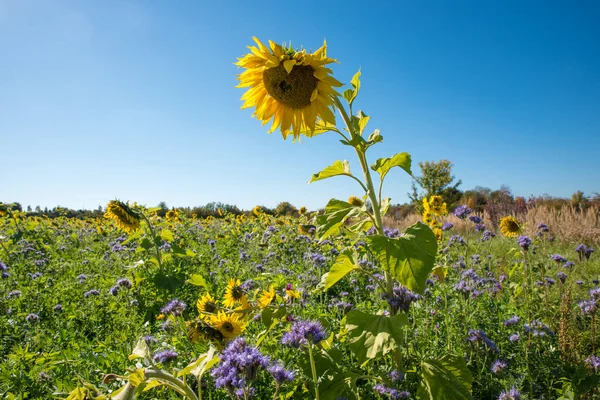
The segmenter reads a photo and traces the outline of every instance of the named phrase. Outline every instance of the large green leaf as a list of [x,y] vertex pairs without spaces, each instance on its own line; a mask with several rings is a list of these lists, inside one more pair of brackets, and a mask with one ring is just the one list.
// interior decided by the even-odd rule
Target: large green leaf
[[386,271],[390,273],[401,283],[411,290],[420,294],[425,291],[425,283],[434,266],[437,250],[437,241],[430,227],[420,222],[413,225],[399,238],[390,238],[386,236],[378,235],[367,236],[366,240],[371,250]]
[[463,357],[455,355],[447,355],[438,360],[423,361],[421,364],[422,372],[422,381],[417,393],[417,399],[422,400],[428,399],[433,400],[461,400],[472,399],[471,388],[473,378],[469,370]]
[[403,331],[402,327],[408,323],[408,319],[405,314],[401,314],[391,317],[369,314],[356,310],[352,310],[346,316],[346,326],[348,342],[350,349],[361,363],[374,358],[381,354],[385,354],[399,346],[402,342]]
[[354,262],[353,257],[353,251],[347,250],[338,255],[335,262],[332,266],[329,272],[326,273],[322,276],[321,281],[317,287],[317,289],[321,289],[326,290],[330,288],[346,275],[352,271],[358,268]]
[[371,165],[371,169],[379,173],[381,178],[384,179],[389,170],[394,167],[399,167],[406,171],[410,175],[412,176],[411,167],[411,157],[409,153],[403,152],[395,155],[390,158],[381,158],[376,161],[375,164]]
[[195,361],[191,363],[178,373],[176,377],[180,377],[189,374],[195,375],[194,376],[199,379],[203,376],[202,375],[219,361],[219,357],[216,355],[217,351],[215,347],[211,345],[208,351],[198,357]]
[[359,207],[356,207],[349,203],[341,200],[331,199],[325,208],[325,213],[317,217],[317,233],[322,240],[338,232],[340,228],[347,218],[360,214],[361,210]]
[[[339,359],[331,354],[338,350],[330,349],[329,351],[313,349],[315,369],[318,381],[320,399],[325,400],[336,400],[341,397],[345,397],[351,400],[355,398],[351,390],[351,383],[359,376],[349,371],[340,370],[342,364]],[[311,368],[308,355],[299,359],[299,364],[305,375],[309,377],[312,376]],[[314,392],[314,384],[310,378],[307,382],[311,392]]]
[[350,167],[348,161],[343,161],[337,160],[330,166],[326,168],[317,174],[313,174],[311,178],[308,182],[310,183],[332,177],[342,175],[351,176]]

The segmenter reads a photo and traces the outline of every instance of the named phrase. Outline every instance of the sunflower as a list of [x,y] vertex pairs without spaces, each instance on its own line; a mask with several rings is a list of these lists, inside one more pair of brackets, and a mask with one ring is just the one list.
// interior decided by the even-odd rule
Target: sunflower
[[434,220],[431,211],[428,210],[423,213],[423,220],[426,224],[430,225],[432,224]]
[[129,205],[118,200],[113,200],[108,203],[105,217],[113,220],[119,228],[127,232],[131,232],[140,228],[140,217],[138,213],[132,209]]
[[218,304],[210,294],[211,293],[206,293],[197,301],[196,306],[203,319],[207,319],[210,318],[210,314],[216,314],[219,308]]
[[354,206],[360,207],[364,204],[362,200],[354,196],[350,196],[348,200],[348,203]]
[[303,215],[307,213],[307,208],[305,206],[301,206],[299,210],[298,211],[300,215]]
[[209,325],[205,321],[198,319],[191,321],[187,321],[186,323],[188,338],[193,342],[199,341],[200,339],[213,340],[219,341],[223,339],[223,336],[221,332],[215,328]]
[[241,304],[247,303],[246,297],[246,293],[240,285],[240,280],[230,279],[229,278],[228,283],[224,297],[224,306],[231,308],[237,303],[243,303]]
[[7,215],[8,211],[8,207],[3,203],[0,202],[0,217]]
[[180,221],[179,214],[177,210],[174,209],[169,211],[165,214],[166,219],[169,221]]
[[268,291],[264,290],[261,296],[258,300],[259,307],[261,308],[265,308],[271,304],[275,299],[276,298],[276,294],[275,289],[273,285],[271,285]]
[[500,221],[499,227],[503,235],[507,237],[517,237],[521,230],[521,226],[518,220],[511,216],[504,216]]
[[228,339],[233,338],[240,335],[245,330],[246,326],[246,322],[241,319],[236,313],[228,314],[220,310],[219,313],[211,318],[211,325],[220,332],[224,337]]
[[273,119],[269,134],[279,127],[284,139],[292,132],[294,139],[298,139],[301,133],[311,138],[314,134],[318,117],[326,124],[335,124],[335,116],[330,108],[333,103],[332,96],[340,96],[333,88],[343,85],[329,74],[333,72],[324,65],[338,61],[326,56],[326,43],[313,53],[308,53],[304,50],[297,51],[290,47],[283,47],[269,40],[269,48],[253,36],[257,46],[248,46],[251,52],[238,59],[237,66],[246,69],[238,77],[239,82],[238,88],[249,88],[241,98],[244,102],[242,108],[256,107],[253,116],[262,121],[263,125]]
[[433,231],[434,234],[438,243],[442,243],[441,242],[443,238],[443,232],[441,228],[434,228]]

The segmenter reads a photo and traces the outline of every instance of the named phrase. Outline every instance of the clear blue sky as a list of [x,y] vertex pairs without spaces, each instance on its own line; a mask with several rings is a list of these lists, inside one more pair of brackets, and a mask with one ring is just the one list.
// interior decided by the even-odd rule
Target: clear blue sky
[[[16,201],[30,205],[96,208],[114,198],[154,205],[163,200],[170,206],[192,206],[220,200],[246,209],[258,204],[274,207],[280,200],[319,209],[332,197],[344,198],[359,193],[355,182],[341,178],[306,185],[310,176],[338,159],[348,159],[358,173],[354,155],[331,134],[293,143],[276,133],[268,135],[248,110],[240,110],[242,90],[234,88],[238,71],[232,62],[245,53],[252,36],[316,49],[327,39],[329,55],[341,61],[333,70],[338,80],[347,83],[359,66],[363,71],[363,88],[356,106],[372,116],[369,128],[381,128],[385,143],[374,148],[370,160],[404,151],[411,153],[415,170],[417,161],[450,159],[464,190],[479,185],[496,188],[505,183],[519,196],[547,194],[566,197],[580,189],[588,195],[600,190],[600,4],[595,1],[391,1],[387,2],[317,1],[170,1],[164,0],[120,1],[0,0],[0,201]],[[406,202],[411,180],[399,170],[391,173],[385,192],[395,203]]]

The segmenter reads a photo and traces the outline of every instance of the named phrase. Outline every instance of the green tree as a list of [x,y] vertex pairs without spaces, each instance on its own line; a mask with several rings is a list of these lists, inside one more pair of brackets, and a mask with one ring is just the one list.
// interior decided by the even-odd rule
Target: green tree
[[457,205],[463,193],[457,188],[463,183],[459,178],[458,182],[452,172],[453,163],[448,160],[441,160],[437,162],[432,161],[420,162],[418,164],[421,171],[421,176],[416,177],[412,184],[412,192],[408,194],[409,198],[420,210],[422,198],[434,195],[439,195],[443,197],[450,209]]
[[273,213],[277,216],[293,216],[297,214],[297,209],[295,206],[288,202],[284,201],[285,202],[280,202],[276,207]]

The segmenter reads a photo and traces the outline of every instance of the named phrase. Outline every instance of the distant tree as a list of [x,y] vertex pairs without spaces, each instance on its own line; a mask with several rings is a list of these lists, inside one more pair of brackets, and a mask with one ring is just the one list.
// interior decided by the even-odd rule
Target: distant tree
[[277,216],[293,216],[297,214],[297,209],[295,206],[288,202],[284,201],[285,202],[280,202],[276,207],[274,211],[274,215]]
[[582,191],[576,191],[571,197],[571,206],[578,210],[582,210],[586,208],[588,200],[587,200]]
[[[453,164],[448,160],[441,160],[437,162],[431,161],[419,162],[419,166],[421,171],[421,176],[416,177],[412,184],[412,192],[407,195],[420,210],[422,198],[434,195],[441,195],[444,199],[450,209],[457,205],[463,193],[457,188],[462,184],[461,180],[455,181],[455,177],[452,173]],[[423,190],[421,191],[418,189],[417,184]]]
[[169,210],[167,203],[163,201],[162,201],[158,204],[157,208],[158,207],[161,209],[157,211],[157,215],[161,217],[164,217]]
[[27,212],[30,213],[32,212],[32,208],[29,204],[27,207]]

